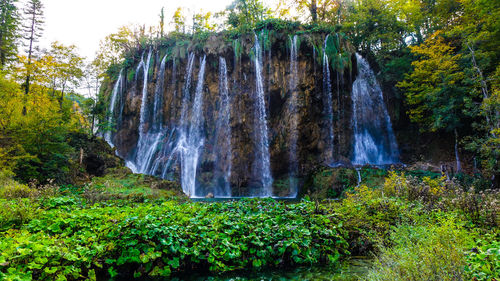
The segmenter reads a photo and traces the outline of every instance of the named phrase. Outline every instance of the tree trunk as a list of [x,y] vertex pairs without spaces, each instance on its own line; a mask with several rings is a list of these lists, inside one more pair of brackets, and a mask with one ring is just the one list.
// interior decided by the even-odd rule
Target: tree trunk
[[[470,43],[466,43],[467,46],[471,54],[471,58],[474,68],[476,71],[478,75],[480,81],[482,94],[484,99],[490,98],[486,80],[484,77],[482,72],[477,63],[477,62],[473,48],[468,44]],[[490,128],[491,133],[493,134],[493,130],[495,125],[498,127],[499,125],[498,123],[500,119],[500,112],[497,110],[492,110],[494,111],[493,113],[495,117],[497,124],[493,124],[491,123],[490,119],[489,112],[486,112],[486,116],[487,122]]]
[[[32,16],[31,23],[31,28],[30,41],[28,53],[28,66],[26,79],[25,84],[25,93],[26,99],[28,95],[30,90],[30,75],[31,75],[30,71],[30,67],[32,58],[33,44],[35,34],[35,25],[36,13],[34,12]],[[22,114],[26,116],[27,112],[26,103],[23,107]]]
[[310,10],[313,23],[316,23],[317,21],[317,4],[316,0],[311,0],[311,3]]
[[461,164],[458,152],[458,133],[456,129],[454,129],[455,140],[455,144],[454,151],[455,149],[456,166],[456,171],[457,173],[461,171]]

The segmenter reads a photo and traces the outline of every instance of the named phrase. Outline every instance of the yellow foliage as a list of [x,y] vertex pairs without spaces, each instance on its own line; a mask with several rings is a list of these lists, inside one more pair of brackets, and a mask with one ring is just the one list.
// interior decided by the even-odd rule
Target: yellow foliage
[[384,194],[391,196],[399,195],[402,192],[408,189],[408,182],[403,172],[400,176],[394,171],[389,171],[389,175],[385,180],[383,188]]
[[429,187],[429,191],[432,195],[436,196],[440,196],[444,194],[446,187],[446,177],[444,176],[440,178],[432,179],[429,177],[423,177],[423,182]]

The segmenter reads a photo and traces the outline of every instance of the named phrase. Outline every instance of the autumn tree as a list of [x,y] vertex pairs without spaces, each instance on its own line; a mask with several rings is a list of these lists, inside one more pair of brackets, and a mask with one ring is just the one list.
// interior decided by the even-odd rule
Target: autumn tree
[[205,13],[201,11],[199,13],[195,13],[193,16],[193,33],[199,32],[202,31],[214,31],[217,25],[213,22],[212,17],[212,13],[210,12]]
[[405,92],[407,102],[410,107],[408,114],[412,121],[420,124],[421,130],[433,132],[443,130],[454,134],[455,149],[457,164],[457,170],[461,169],[458,152],[458,142],[459,140],[458,129],[462,127],[467,117],[466,109],[471,107],[472,98],[467,90],[467,85],[464,84],[465,73],[462,70],[459,64],[462,55],[456,53],[456,48],[452,46],[445,40],[439,31],[426,40],[424,44],[411,47],[412,53],[419,57],[412,64],[414,70],[401,82],[397,85]]
[[173,22],[175,32],[180,33],[185,33],[186,17],[185,17],[183,8],[179,7],[178,7],[174,13],[172,20],[172,24]]

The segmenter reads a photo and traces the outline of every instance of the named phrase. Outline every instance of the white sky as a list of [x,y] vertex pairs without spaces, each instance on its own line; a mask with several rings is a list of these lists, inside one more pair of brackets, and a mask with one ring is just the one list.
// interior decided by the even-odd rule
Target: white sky
[[[42,0],[44,5],[45,29],[39,47],[48,48],[52,42],[57,40],[65,45],[75,44],[79,50],[79,54],[91,60],[98,48],[100,40],[108,35],[117,31],[119,27],[130,24],[137,24],[149,26],[158,25],[161,7],[165,7],[165,25],[169,24],[176,9],[180,6],[199,12],[199,10],[216,12],[224,9],[233,1],[229,0],[188,0],[178,1],[156,0]],[[166,30],[171,29],[166,26]]]

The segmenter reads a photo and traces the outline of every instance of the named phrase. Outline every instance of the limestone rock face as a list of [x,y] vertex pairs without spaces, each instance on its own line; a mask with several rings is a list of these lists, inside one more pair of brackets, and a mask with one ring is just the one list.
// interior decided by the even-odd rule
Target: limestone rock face
[[[148,104],[152,106],[158,82],[163,81],[161,90],[163,97],[161,106],[165,133],[164,139],[178,137],[176,129],[182,123],[181,116],[187,80],[187,56],[179,54],[194,52],[195,57],[188,101],[192,101],[202,57],[206,55],[206,67],[203,88],[203,124],[204,142],[197,171],[197,181],[204,190],[202,196],[213,195],[214,170],[216,163],[215,147],[222,144],[216,142],[216,121],[221,111],[219,107],[219,57],[223,57],[227,62],[230,108],[231,148],[219,147],[219,150],[231,149],[232,155],[230,180],[232,196],[248,195],[248,189],[258,184],[254,166],[257,161],[255,134],[256,116],[256,76],[254,62],[254,35],[242,36],[232,42],[215,35],[208,38],[201,50],[191,46],[185,51],[154,46],[147,86]],[[291,90],[290,55],[290,37],[285,34],[276,34],[263,43],[262,72],[266,104],[271,171],[276,184],[288,175],[290,168],[290,130],[293,119],[297,120],[297,144],[296,155],[299,179],[332,160],[324,156],[329,148],[326,143],[329,131],[327,119],[332,118],[334,137],[333,153],[335,162],[349,162],[352,149],[351,100],[350,95],[355,68],[346,66],[341,70],[332,69],[330,78],[332,86],[331,98],[334,116],[325,116],[324,89],[324,78],[319,51],[325,34],[301,34],[297,57],[298,74],[297,87]],[[114,114],[117,121],[116,131],[112,136],[119,156],[125,159],[133,157],[138,142],[143,80],[142,70],[136,71],[143,50],[139,50],[134,62],[124,70],[125,76],[117,110]],[[296,110],[292,112],[288,104],[293,90],[298,92]],[[168,176],[178,180],[180,168],[178,164],[173,164]],[[161,59],[167,54],[164,76],[159,78]],[[170,157],[169,163],[179,163],[179,155],[174,155],[154,157]],[[347,53],[350,47],[346,42],[342,46]],[[287,196],[287,191],[279,191],[280,196]],[[144,128],[148,129],[152,125],[147,123]],[[234,52],[236,44],[240,51]]]

